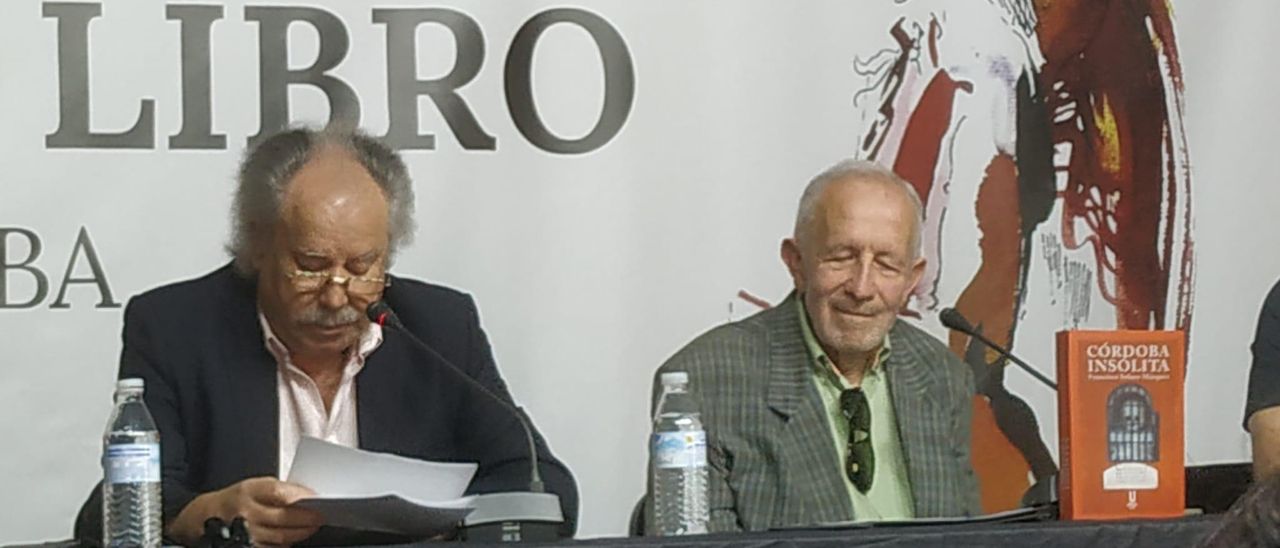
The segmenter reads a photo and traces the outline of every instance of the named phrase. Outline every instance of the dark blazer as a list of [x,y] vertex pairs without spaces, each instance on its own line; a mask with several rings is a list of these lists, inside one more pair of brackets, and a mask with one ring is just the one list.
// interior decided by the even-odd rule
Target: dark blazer
[[[255,283],[240,276],[228,265],[200,278],[157,288],[131,299],[125,311],[120,377],[142,377],[145,381],[145,400],[161,434],[164,523],[168,523],[198,494],[218,490],[249,477],[278,475],[278,427],[277,364],[265,346],[257,315]],[[368,357],[356,380],[359,447],[425,460],[479,462],[469,493],[527,490],[529,475],[528,446],[520,424],[504,407],[472,389],[429,354],[415,347],[404,334],[387,328],[382,345]],[[383,295],[408,329],[479,382],[509,401],[513,401],[498,371],[471,297],[451,289],[396,277]],[[540,468],[547,490],[559,495],[566,520],[564,534],[575,531],[578,505],[577,486],[569,470],[553,456],[538,434]],[[101,539],[100,490],[96,487],[76,520],[77,539]]]
[[[756,530],[844,521],[855,518],[830,430],[828,417],[812,379],[812,366],[799,323],[794,293],[779,305],[740,321],[719,326],[696,338],[661,366],[654,378],[654,402],[661,391],[660,375],[665,372],[686,371],[708,438],[710,531]],[[970,463],[970,424],[974,387],[970,368],[953,355],[940,341],[899,319],[888,333],[891,349],[884,365],[917,518],[969,516],[981,514],[977,481]],[[652,496],[646,510],[652,513]]]

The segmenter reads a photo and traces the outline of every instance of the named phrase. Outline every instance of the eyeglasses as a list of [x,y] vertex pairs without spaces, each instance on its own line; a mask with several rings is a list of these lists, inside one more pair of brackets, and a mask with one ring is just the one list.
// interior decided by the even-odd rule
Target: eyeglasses
[[365,295],[373,294],[390,286],[390,278],[385,276],[378,277],[368,276],[342,276],[322,271],[317,272],[313,271],[296,270],[284,275],[289,279],[296,290],[305,293],[321,290],[330,282],[345,287],[348,292]]
[[871,441],[871,413],[866,395],[859,387],[843,390],[840,397],[841,412],[848,421],[848,433],[845,464],[845,473],[854,486],[862,493],[868,492],[872,484],[875,467],[875,456]]

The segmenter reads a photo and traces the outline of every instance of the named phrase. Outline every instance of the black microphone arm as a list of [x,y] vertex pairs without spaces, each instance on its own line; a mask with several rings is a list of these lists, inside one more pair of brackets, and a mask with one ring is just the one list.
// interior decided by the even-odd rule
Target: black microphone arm
[[531,466],[529,490],[535,493],[546,492],[539,469],[537,448],[533,432],[523,412],[517,407],[491,391],[420,339],[403,325],[391,307],[385,301],[379,300],[370,304],[366,310],[368,318],[373,322],[382,326],[389,326],[404,334],[419,347],[444,364],[455,374],[475,389],[500,404],[517,418],[523,428],[528,443]]
[[1018,366],[1045,385],[1056,391],[1058,387],[1056,383],[1022,360],[986,337],[973,326],[963,315],[953,308],[945,308],[939,314],[939,318],[945,327],[968,335],[981,342]]

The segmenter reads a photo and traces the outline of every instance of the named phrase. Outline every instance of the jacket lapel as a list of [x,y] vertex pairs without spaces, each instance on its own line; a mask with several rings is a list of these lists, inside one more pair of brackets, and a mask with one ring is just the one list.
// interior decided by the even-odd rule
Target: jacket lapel
[[951,419],[938,404],[941,396],[934,394],[936,381],[932,376],[931,367],[935,365],[927,363],[916,346],[916,341],[899,320],[890,333],[891,350],[885,364],[887,378],[912,494],[916,517],[940,516],[945,512],[946,498],[939,487],[950,463],[946,453],[954,449],[946,437]]
[[404,425],[413,423],[397,411],[405,407],[393,397],[401,392],[397,386],[395,367],[398,361],[392,354],[398,353],[401,334],[391,329],[383,329],[384,341],[380,347],[367,356],[365,365],[356,379],[356,396],[359,444],[362,449],[379,452],[399,452],[396,442],[396,429],[400,428],[400,435],[404,435]]
[[277,364],[266,348],[257,315],[256,287],[253,282],[233,275],[232,306],[225,308],[228,316],[224,323],[230,333],[223,348],[224,359],[217,369],[225,375],[219,386],[229,387],[225,394],[209,394],[210,398],[228,399],[236,402],[231,408],[238,416],[233,421],[240,426],[241,446],[234,449],[247,476],[276,476],[279,471],[279,420],[277,374]]
[[853,515],[852,507],[840,468],[827,417],[812,381],[809,358],[798,320],[795,301],[795,292],[764,315],[770,342],[767,406],[783,420],[777,453],[782,459],[778,466],[785,491],[781,511],[782,523],[829,523],[849,520]]
[[365,365],[356,378],[356,401],[360,448],[425,460],[456,460],[458,447],[454,444],[456,424],[468,428],[481,427],[458,419],[461,398],[453,398],[451,390],[461,391],[466,396],[473,396],[470,387],[463,385],[433,357],[421,352],[405,334],[393,329],[383,329],[383,344],[367,356]]

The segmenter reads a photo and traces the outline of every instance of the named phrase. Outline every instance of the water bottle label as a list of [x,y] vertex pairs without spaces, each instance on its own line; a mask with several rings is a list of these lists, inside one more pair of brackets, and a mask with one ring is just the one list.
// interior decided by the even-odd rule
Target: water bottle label
[[105,481],[111,484],[116,484],[146,482],[158,482],[161,478],[160,449],[159,444],[150,443],[140,444],[113,444],[106,447],[103,461]]
[[673,468],[702,467],[707,466],[706,447],[706,434],[702,431],[671,432],[655,433],[653,437],[654,458],[656,466],[661,469]]

